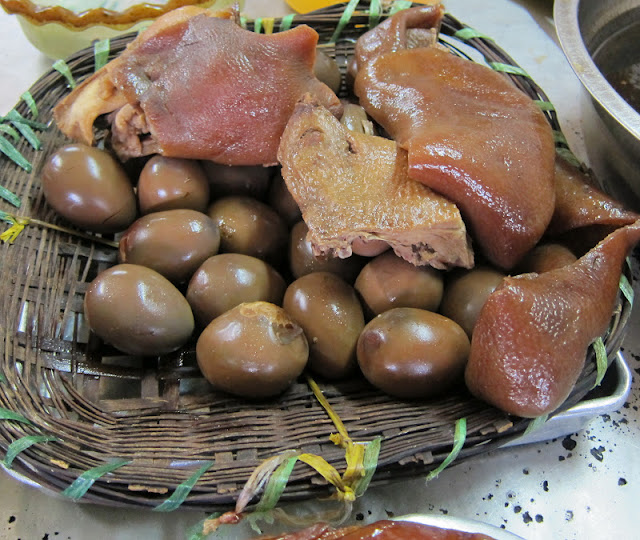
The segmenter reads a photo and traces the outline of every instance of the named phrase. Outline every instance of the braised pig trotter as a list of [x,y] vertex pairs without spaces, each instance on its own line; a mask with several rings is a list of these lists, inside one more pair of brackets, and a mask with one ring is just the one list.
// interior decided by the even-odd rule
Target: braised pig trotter
[[315,253],[347,257],[351,255],[354,239],[382,240],[390,244],[397,255],[417,265],[431,265],[437,268],[455,266],[472,267],[473,259],[465,226],[455,205],[425,186],[407,177],[407,153],[389,139],[349,131],[325,108],[307,99],[298,104],[284,132],[278,155],[287,187],[300,207]]
[[379,35],[379,28],[372,30],[376,39],[365,33],[360,39],[356,51],[358,69],[354,88],[362,106],[408,153],[409,175],[442,194],[458,205],[473,237],[482,252],[496,265],[509,269],[539,241],[550,221],[554,206],[554,146],[551,129],[544,115],[534,103],[505,77],[488,68],[444,51],[437,47],[404,48],[398,33],[417,20],[433,22],[433,8],[426,8],[429,16],[417,17],[424,8],[414,8],[393,16],[405,18],[405,23],[388,23],[387,28],[394,35],[387,39]]
[[210,160],[229,165],[275,165],[279,139],[296,102],[306,93],[310,93],[336,114],[341,113],[341,104],[333,92],[313,75],[318,34],[308,26],[299,26],[289,31],[267,35],[245,30],[236,23],[231,12],[217,12],[196,8],[183,8],[172,11],[160,18],[130,44],[122,55],[109,63],[68,95],[54,110],[56,120],[63,133],[88,144],[93,143],[93,125],[97,116],[109,113],[114,148],[122,159],[157,153],[167,156]]
[[553,412],[565,401],[574,386],[583,368],[588,347],[595,339],[603,334],[609,325],[617,293],[621,269],[628,252],[640,239],[640,220],[631,225],[617,229],[575,263],[541,274],[530,273],[504,279],[502,284],[490,295],[482,310],[473,332],[470,356],[465,375],[467,386],[474,395],[509,413],[524,417],[534,417]]

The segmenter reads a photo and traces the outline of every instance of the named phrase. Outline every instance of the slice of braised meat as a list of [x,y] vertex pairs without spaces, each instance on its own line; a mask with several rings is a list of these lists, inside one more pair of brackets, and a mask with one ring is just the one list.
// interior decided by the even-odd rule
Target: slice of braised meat
[[313,71],[318,34],[308,26],[301,25],[289,31],[268,35],[251,32],[238,25],[233,11],[214,12],[204,9],[188,7],[172,11],[160,18],[132,42],[122,54],[76,88],[56,106],[54,112],[59,128],[70,137],[91,145],[94,139],[93,126],[97,116],[109,114],[114,148],[122,159],[157,153],[172,157],[205,159],[229,165],[275,165],[279,139],[296,102],[306,93],[310,93],[338,116],[342,107],[337,96],[314,76]]
[[353,132],[344,127],[327,109],[308,98],[298,104],[284,131],[278,154],[282,167],[282,175],[290,192],[299,206],[309,230],[309,237],[315,253],[343,257],[352,255],[352,245],[355,240],[382,240],[391,245],[397,255],[415,264],[446,268],[453,266],[472,267],[473,258],[465,225],[456,206],[424,185],[408,177],[407,154],[390,139]]
[[505,278],[500,286],[490,295],[481,312],[473,332],[470,355],[465,375],[466,383],[472,394],[509,413],[524,417],[535,417],[555,411],[570,394],[584,366],[587,349],[596,338],[603,335],[609,325],[617,294],[621,271],[626,255],[640,239],[640,220],[630,225],[619,228],[574,263],[542,274],[531,273]]
[[[554,206],[554,145],[551,128],[544,115],[532,100],[502,75],[483,65],[461,58],[434,46],[407,48],[403,32],[417,24],[438,25],[440,11],[436,6],[413,8],[400,12],[378,27],[360,38],[356,50],[358,67],[354,89],[363,107],[408,154],[409,175],[457,204],[480,251],[494,264],[509,269],[539,241],[550,221]],[[380,35],[386,29],[392,36]]]

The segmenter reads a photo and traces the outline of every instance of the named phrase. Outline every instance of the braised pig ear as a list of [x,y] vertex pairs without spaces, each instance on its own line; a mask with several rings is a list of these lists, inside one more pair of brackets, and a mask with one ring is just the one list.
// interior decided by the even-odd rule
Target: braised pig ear
[[640,218],[638,214],[625,208],[622,204],[614,200],[598,188],[595,184],[595,179],[581,169],[558,156],[556,160],[555,171],[555,209],[546,234],[552,237],[564,236],[579,251],[587,251],[608,234],[617,228],[634,222]]
[[356,43],[354,54],[356,70],[367,64],[375,58],[383,54],[421,46],[434,45],[437,41],[437,36],[441,21],[445,11],[444,7],[440,2],[435,2],[431,5],[402,10],[361,36]]
[[309,237],[316,253],[349,257],[352,252],[352,243],[356,240],[381,240],[388,243],[399,256],[417,265],[429,264],[439,269],[454,266],[472,267],[473,259],[465,226],[455,205],[430,189],[408,177],[407,154],[393,141],[385,138],[353,132],[344,127],[326,108],[308,98],[298,104],[284,131],[278,154],[282,167],[282,175],[290,192],[301,209],[303,218],[309,229]]
[[308,26],[301,25],[289,31],[267,35],[254,33],[239,26],[231,16],[214,17],[206,10],[187,10],[175,10],[160,18],[128,46],[125,52],[65,98],[53,111],[60,129],[70,137],[79,137],[91,144],[93,136],[91,129],[97,115],[109,113],[112,145],[122,159],[157,153],[170,157],[205,159],[228,165],[275,165],[279,139],[296,102],[306,93],[310,93],[338,116],[343,108],[336,95],[313,75],[318,34]]
[[[551,128],[544,115],[534,103],[505,77],[489,68],[433,47],[402,49],[402,40],[397,37],[398,24],[389,24],[391,47],[377,34],[372,38],[366,34],[361,37],[363,53],[359,61],[354,90],[364,108],[409,154],[409,175],[457,204],[479,248],[494,265],[509,269],[539,241],[550,221],[554,205],[554,146]],[[369,40],[379,47],[369,46]]]
[[617,293],[621,269],[628,252],[640,239],[640,220],[631,225],[617,229],[575,263],[541,274],[525,274],[508,278],[490,295],[482,310],[473,332],[470,355],[465,375],[467,386],[474,395],[511,414],[526,417],[535,417],[553,412],[564,402],[573,388],[583,368],[588,347],[595,339],[603,334],[609,325]]

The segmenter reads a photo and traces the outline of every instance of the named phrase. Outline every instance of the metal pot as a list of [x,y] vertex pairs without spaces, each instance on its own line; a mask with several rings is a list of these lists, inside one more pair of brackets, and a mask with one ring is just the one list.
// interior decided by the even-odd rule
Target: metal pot
[[567,59],[586,90],[583,111],[585,144],[590,164],[605,190],[634,210],[640,211],[640,114],[615,91],[603,74],[640,61],[640,0],[554,0],[554,17],[558,37]]

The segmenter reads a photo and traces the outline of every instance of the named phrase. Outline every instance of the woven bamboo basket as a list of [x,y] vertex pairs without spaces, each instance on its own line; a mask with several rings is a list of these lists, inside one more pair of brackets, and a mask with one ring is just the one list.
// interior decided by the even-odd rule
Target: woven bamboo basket
[[[194,343],[164,357],[129,357],[99,342],[86,328],[82,314],[83,297],[89,282],[102,270],[116,262],[116,250],[104,243],[114,238],[83,237],[81,231],[55,230],[52,225],[68,226],[45,204],[38,174],[48,154],[67,141],[52,122],[52,108],[70,89],[64,70],[51,69],[29,89],[34,103],[25,96],[14,108],[25,118],[33,118],[33,103],[39,112],[36,121],[49,127],[37,132],[43,147],[36,150],[23,138],[15,146],[32,165],[30,173],[3,156],[0,160],[0,184],[20,198],[20,209],[0,200],[1,211],[32,220],[13,242],[0,245],[0,446],[6,455],[4,469],[53,493],[103,505],[156,508],[198,473],[180,508],[215,510],[230,508],[253,470],[264,460],[292,449],[320,455],[340,472],[346,467],[344,452],[328,439],[336,428],[303,379],[276,400],[253,403],[214,392],[201,376],[195,361]],[[358,377],[341,383],[319,385],[354,441],[382,440],[373,485],[433,471],[452,450],[456,420],[467,418],[467,437],[456,462],[495,448],[522,434],[530,422],[507,415],[474,399],[463,388],[433,402],[405,402],[385,396]],[[344,4],[291,19],[244,21],[248,30],[273,31],[305,23],[319,31],[321,48],[337,60],[344,74],[357,37],[388,14],[360,7],[347,18]],[[446,14],[440,39],[458,54],[490,63],[541,105],[554,130],[560,133],[555,111],[540,88],[494,43]],[[332,487],[310,468],[296,465],[282,498],[290,501],[329,495]],[[620,347],[631,304],[621,294],[604,342],[610,359]],[[81,81],[95,70],[94,48],[81,51],[65,60],[74,80]],[[596,376],[594,353],[590,351],[581,378],[563,409],[580,401],[593,386]],[[129,35],[110,41],[109,59],[117,56],[135,36]],[[69,487],[81,476],[91,488],[81,494],[70,492]],[[569,152],[560,136],[559,151]]]

